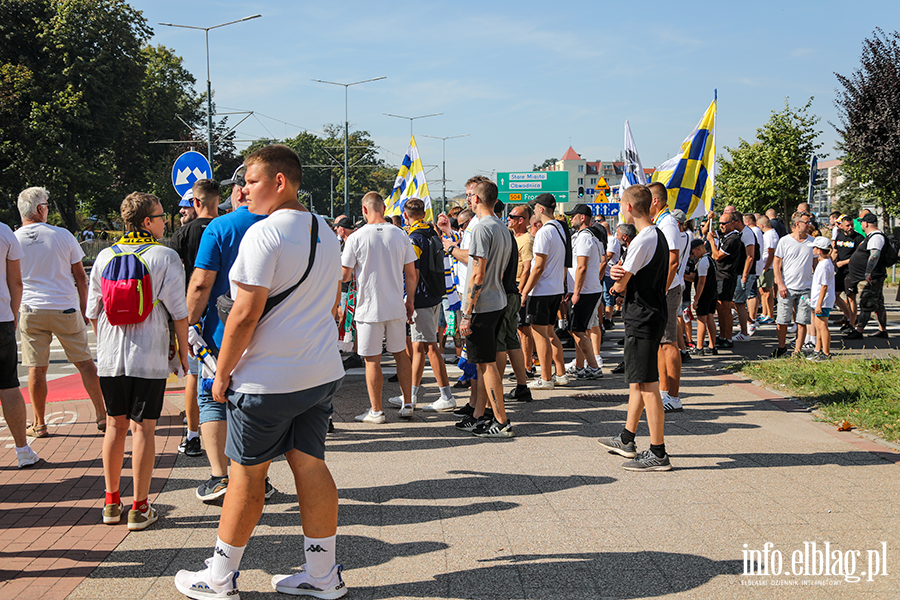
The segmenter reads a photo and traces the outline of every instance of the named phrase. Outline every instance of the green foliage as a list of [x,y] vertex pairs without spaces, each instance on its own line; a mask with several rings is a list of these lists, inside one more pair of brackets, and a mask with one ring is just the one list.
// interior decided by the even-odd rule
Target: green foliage
[[554,166],[558,159],[554,158],[549,158],[544,160],[544,162],[540,165],[533,165],[533,171],[538,171],[545,170],[549,168]]
[[865,39],[859,68],[847,77],[835,73],[841,86],[834,103],[840,112],[840,124],[834,127],[842,137],[837,148],[844,153],[842,170],[856,181],[869,184],[867,190],[889,213],[900,216],[900,35],[897,31],[887,34],[877,27],[872,37]]
[[784,109],[778,112],[772,111],[772,115],[767,123],[757,130],[756,139],[751,143],[740,138],[737,148],[724,148],[731,155],[729,160],[722,155],[718,157],[719,169],[716,179],[717,197],[721,205],[734,204],[740,211],[764,213],[771,208],[788,215],[794,212],[798,204],[806,199],[810,162],[812,155],[823,145],[815,143],[820,131],[815,128],[820,118],[808,113],[814,99],[810,98],[802,108],[791,108],[786,98]]

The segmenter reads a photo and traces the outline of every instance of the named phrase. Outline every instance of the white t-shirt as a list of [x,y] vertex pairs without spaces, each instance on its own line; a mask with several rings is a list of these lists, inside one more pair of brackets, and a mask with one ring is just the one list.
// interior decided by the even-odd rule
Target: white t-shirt
[[[318,245],[312,269],[304,282],[260,321],[246,350],[232,373],[232,389],[240,393],[257,394],[274,394],[300,391],[335,381],[345,376],[337,346],[337,332],[331,312],[341,279],[339,238],[330,234],[325,221],[306,212],[283,209],[252,225],[243,238],[237,258],[229,274],[232,298],[236,297],[238,283],[267,288],[271,297],[295,285],[307,268],[310,251],[311,218],[319,219]],[[387,224],[404,238],[403,230]]]
[[68,230],[43,223],[37,223],[20,227],[15,234],[21,245],[24,255],[21,265],[24,289],[23,290],[22,305],[40,309],[55,310],[64,310],[80,307],[79,297],[73,280],[72,265],[81,262],[84,254],[76,239]]
[[[763,242],[761,248],[763,259],[762,265],[765,266],[765,262],[768,257],[768,251],[776,249],[778,244],[779,238],[777,231],[770,229],[763,233]],[[762,275],[762,272],[758,273]]]
[[679,265],[677,277],[684,286],[684,275],[687,267],[687,263],[690,255],[690,246],[691,242],[690,233],[686,232],[679,232]]
[[[660,219],[655,224],[665,236],[670,252],[677,250],[679,253],[679,265],[682,257],[681,253],[685,243],[681,240],[681,233],[675,217],[668,213]],[[668,289],[670,290],[679,286],[683,286],[684,282],[681,273],[676,272],[672,282]],[[631,248],[629,245],[629,256],[631,252]]]
[[[750,227],[746,226],[741,231],[741,242],[745,247],[747,254],[746,256],[752,256],[755,250],[756,236]],[[739,266],[739,276],[743,277],[744,268],[743,264]],[[754,263],[751,267],[751,269],[756,269],[756,264]],[[755,274],[751,271],[750,276]]]
[[866,247],[868,251],[877,250],[882,250],[884,247],[886,237],[880,231],[876,230],[867,234]]
[[711,259],[709,255],[706,254],[701,257],[697,263],[697,274],[698,278],[708,276],[710,267],[710,263]]
[[0,322],[12,322],[15,318],[10,305],[11,297],[6,280],[7,276],[7,260],[13,261],[22,259],[23,253],[19,241],[8,226],[4,223],[0,223],[0,258],[0,292]]
[[747,227],[752,230],[755,236],[756,241],[759,245],[760,251],[760,256],[755,266],[756,274],[761,276],[766,261],[767,253],[765,249],[765,242],[762,230],[755,226]]
[[835,266],[831,259],[818,260],[813,276],[811,286],[810,303],[814,310],[821,294],[823,285],[827,286],[822,304],[822,309],[833,308],[835,301]]
[[568,290],[573,293],[575,289],[575,275],[577,268],[579,255],[588,258],[586,275],[581,294],[592,294],[602,292],[602,285],[600,277],[600,268],[602,257],[605,253],[603,245],[595,236],[586,229],[582,229],[572,235],[573,257],[573,267],[568,269]]
[[[466,288],[468,281],[468,265],[461,261],[457,261],[457,273],[459,281],[457,288],[460,298],[466,299]],[[467,225],[466,229],[463,231],[459,246],[461,250],[468,250],[471,248],[472,240],[471,232],[478,223],[480,219],[475,215],[473,215]]]
[[101,284],[101,272],[112,257],[112,251],[108,248],[100,252],[91,271],[86,317],[97,320],[97,359],[98,375],[102,377],[126,376],[150,379],[166,379],[169,373],[169,361],[170,339],[168,324],[170,317],[174,320],[185,319],[188,314],[185,299],[184,271],[180,257],[174,250],[161,245],[154,245],[143,253],[142,257],[149,267],[153,297],[156,303],[147,319],[140,323],[122,326],[114,326],[109,323],[103,307]]
[[[544,224],[538,231],[535,237],[533,251],[535,255],[541,254],[546,256],[545,266],[540,278],[531,292],[531,296],[550,296],[564,293],[565,257],[564,235],[561,225],[551,220]],[[536,258],[532,260],[531,267],[534,271]]]
[[800,242],[796,241],[790,234],[780,239],[775,251],[775,256],[782,259],[782,276],[784,283],[789,290],[803,290],[811,288],[812,276],[815,258],[813,252],[813,239],[810,235]]
[[354,319],[360,322],[384,322],[407,317],[404,302],[404,265],[416,262],[416,255],[408,236],[403,230],[388,223],[375,223],[365,225],[347,238],[340,263],[345,267],[352,268],[357,282],[357,304]]
[[621,244],[615,236],[611,236],[608,238],[609,246],[606,253],[612,253],[612,254],[606,268],[605,277],[609,277],[611,268],[614,265],[618,263],[621,255]]
[[628,247],[628,251],[625,259],[623,265],[624,270],[633,275],[649,263],[652,259],[656,251],[658,238],[656,233],[657,225],[649,225],[640,231]]

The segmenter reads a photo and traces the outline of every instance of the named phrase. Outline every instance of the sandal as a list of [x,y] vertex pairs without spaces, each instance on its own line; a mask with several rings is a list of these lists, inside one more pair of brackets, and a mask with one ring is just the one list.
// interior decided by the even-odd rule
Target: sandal
[[99,417],[96,421],[97,429],[101,432],[105,432],[107,428],[106,416],[103,417]]
[[37,438],[43,438],[49,436],[48,429],[46,424],[38,426],[30,425],[26,428],[26,435],[30,437]]

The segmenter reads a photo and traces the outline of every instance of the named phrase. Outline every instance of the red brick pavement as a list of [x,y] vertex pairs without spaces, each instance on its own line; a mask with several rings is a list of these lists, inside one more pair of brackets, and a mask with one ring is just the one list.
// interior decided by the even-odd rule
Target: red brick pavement
[[[82,400],[48,405],[49,438],[29,441],[43,460],[34,467],[18,470],[14,449],[0,447],[0,600],[64,599],[118,546],[128,533],[125,521],[115,526],[103,525],[101,517],[104,489],[101,454],[103,438],[93,421],[90,401]],[[161,491],[174,465],[182,433],[181,419],[177,409],[166,401],[156,432],[157,457],[150,492],[151,501]],[[122,475],[122,495],[124,503],[131,502],[131,438],[129,434],[126,444],[126,458]]]

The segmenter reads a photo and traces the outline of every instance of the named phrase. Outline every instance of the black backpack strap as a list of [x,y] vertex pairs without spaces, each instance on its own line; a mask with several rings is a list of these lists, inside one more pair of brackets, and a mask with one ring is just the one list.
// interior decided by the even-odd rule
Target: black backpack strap
[[318,221],[317,216],[311,213],[312,222],[310,229],[311,233],[310,245],[311,245],[307,268],[299,280],[294,285],[278,294],[267,299],[264,309],[260,317],[260,321],[273,309],[301,285],[307,278],[310,272],[314,262],[318,243]]

